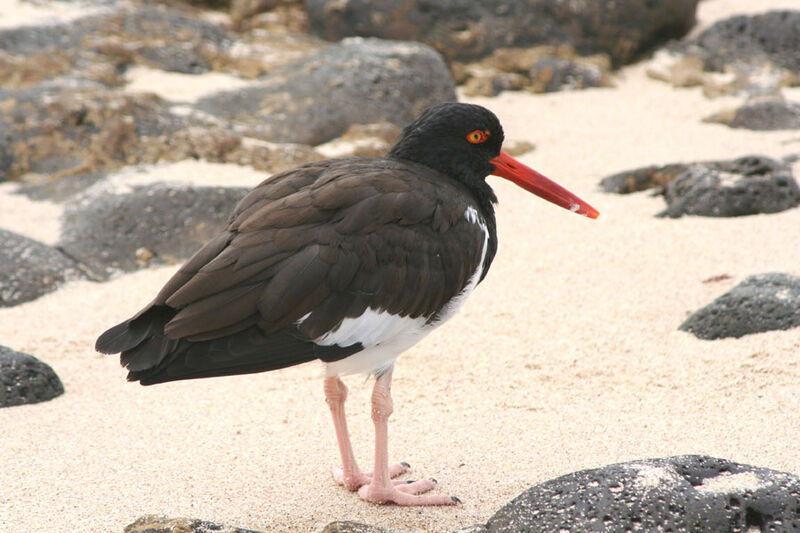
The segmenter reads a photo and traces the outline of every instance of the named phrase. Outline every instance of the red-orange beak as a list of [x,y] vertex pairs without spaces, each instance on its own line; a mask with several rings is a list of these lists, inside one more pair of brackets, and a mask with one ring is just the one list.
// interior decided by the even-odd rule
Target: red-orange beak
[[505,178],[544,199],[571,211],[594,219],[599,216],[599,212],[586,202],[545,176],[516,160],[505,152],[501,150],[500,154],[489,162],[495,167],[494,175]]

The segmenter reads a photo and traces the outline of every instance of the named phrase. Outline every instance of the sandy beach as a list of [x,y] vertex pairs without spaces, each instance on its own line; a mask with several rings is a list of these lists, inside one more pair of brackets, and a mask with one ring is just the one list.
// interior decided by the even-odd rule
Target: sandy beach
[[[647,165],[731,158],[755,153],[777,158],[800,153],[800,131],[757,132],[701,122],[704,117],[742,102],[738,97],[706,99],[699,88],[679,89],[646,76],[647,60],[620,70],[613,79],[617,87],[540,95],[507,92],[492,98],[462,98],[492,109],[504,125],[507,139],[530,141],[537,148],[520,159],[573,191],[601,211],[599,220],[584,219],[539,200],[500,178],[488,177],[501,201],[497,209],[500,248],[489,275],[455,317],[399,358],[393,377],[394,413],[390,422],[390,455],[413,465],[409,478],[436,477],[440,492],[459,496],[464,505],[446,508],[404,508],[366,504],[333,482],[328,469],[339,461],[333,430],[322,388],[322,364],[314,363],[266,374],[179,382],[147,388],[128,383],[116,357],[93,352],[97,335],[147,303],[178,266],[156,268],[119,276],[107,283],[73,282],[33,302],[0,310],[0,344],[34,355],[54,367],[67,392],[53,401],[0,410],[0,521],[9,532],[118,532],[143,514],[193,517],[267,532],[312,533],[334,520],[351,520],[404,531],[442,533],[487,520],[499,507],[530,486],[573,471],[637,459],[684,454],[705,454],[800,475],[800,333],[798,329],[703,342],[676,327],[689,315],[752,274],[776,271],[800,276],[800,210],[735,218],[655,218],[665,202],[649,192],[620,196],[599,192],[598,181],[612,173]],[[14,195],[15,184],[0,184],[0,226],[52,244],[58,240],[60,206]],[[144,181],[184,180],[231,185],[255,185],[267,175],[251,169],[192,161],[159,166],[134,178]],[[357,457],[365,468],[372,460],[373,433],[369,404],[372,382],[358,376],[349,378],[348,416]],[[704,0],[698,7],[698,28],[733,14],[797,7],[795,0]],[[783,92],[799,102],[800,88]],[[722,281],[704,281],[725,274]]]

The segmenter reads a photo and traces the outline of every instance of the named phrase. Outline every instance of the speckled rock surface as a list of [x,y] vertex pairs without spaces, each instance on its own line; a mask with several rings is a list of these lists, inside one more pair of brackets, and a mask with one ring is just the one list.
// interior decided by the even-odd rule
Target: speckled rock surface
[[48,401],[64,393],[64,388],[60,380],[51,367],[33,356],[12,350],[0,344],[0,408]]
[[11,231],[0,229],[0,307],[11,307],[35,299],[56,289],[61,283],[73,279],[81,279],[83,275],[78,265],[60,250]]
[[441,56],[429,47],[415,43],[386,41],[377,39],[349,39],[277,69],[257,85],[233,91],[222,92],[200,100],[197,105],[202,110],[231,123],[236,130],[248,136],[275,142],[286,142],[318,145],[342,134],[354,123],[370,123],[389,121],[400,127],[411,121],[422,109],[435,103],[456,100],[454,81]]
[[751,15],[739,15],[717,22],[686,43],[688,47],[694,48],[693,54],[703,59],[705,67],[710,70],[721,71],[727,67],[737,63],[742,64],[759,65],[769,62],[800,75],[800,10],[778,10]]
[[141,517],[134,522],[125,527],[124,533],[259,533],[258,531],[230,526],[216,523],[204,520],[185,518],[172,518],[156,515],[146,515]]
[[572,473],[534,486],[510,502],[489,519],[486,528],[489,533],[549,533],[561,531],[636,531],[656,533],[706,533],[764,531],[787,532],[800,530],[800,478],[794,475],[705,456],[689,455],[628,462]]
[[665,185],[664,194],[668,207],[661,215],[675,218],[685,215],[694,215],[718,217],[742,216],[763,213],[774,213],[795,207],[800,204],[800,189],[788,165],[767,157],[755,155],[738,158],[734,160],[689,165],[687,169]]
[[732,128],[737,128],[764,131],[787,129],[800,129],[800,103],[787,101],[782,99],[771,99],[760,101],[748,102],[733,110],[720,112],[706,119],[707,122],[715,122],[725,124]]
[[579,2],[566,2],[557,0],[505,1],[446,0],[434,2],[422,0],[353,0],[346,2],[334,0],[307,0],[313,31],[325,39],[334,40],[356,35],[419,41],[434,47],[451,60],[469,60],[484,56],[501,47],[547,44],[569,44],[582,53],[608,53],[615,65],[625,64],[652,47],[671,38],[679,38],[693,26],[697,0],[677,0],[667,3],[638,0]]
[[748,334],[774,330],[784,330],[800,326],[800,278],[782,273],[767,273],[750,276],[727,292],[694,313],[678,329],[689,332],[702,339],[714,339],[732,337],[738,338]]
[[106,279],[117,271],[131,271],[151,265],[178,263],[188,258],[209,240],[220,232],[235,205],[248,190],[244,188],[207,187],[188,187],[159,184],[134,188],[132,192],[119,194],[102,191],[89,191],[86,195],[67,204],[60,246],[98,279]]

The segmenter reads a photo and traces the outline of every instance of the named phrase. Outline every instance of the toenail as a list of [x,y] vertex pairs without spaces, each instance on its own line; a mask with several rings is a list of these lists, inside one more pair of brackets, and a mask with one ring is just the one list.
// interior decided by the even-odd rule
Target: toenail
[[462,503],[462,502],[459,498],[455,496],[450,496],[451,500],[456,503]]

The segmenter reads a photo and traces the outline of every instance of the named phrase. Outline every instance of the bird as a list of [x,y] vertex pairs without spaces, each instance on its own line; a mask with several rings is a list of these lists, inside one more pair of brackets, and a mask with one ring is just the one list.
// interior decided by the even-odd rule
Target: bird
[[[498,247],[494,206],[498,199],[485,178],[492,174],[509,180],[552,203],[593,219],[600,214],[591,205],[501,150],[505,134],[496,115],[483,106],[449,101],[428,107],[403,129],[398,140],[384,158],[341,158],[313,162],[271,176],[247,193],[234,209],[221,233],[198,250],[166,283],[153,300],[131,318],[105,331],[96,341],[96,351],[120,355],[120,363],[128,370],[127,379],[147,386],[172,381],[270,371],[317,360],[325,364],[324,393],[332,418],[342,464],[332,469],[334,480],[370,503],[406,505],[452,505],[461,499],[432,491],[437,482],[431,478],[407,483],[397,478],[409,470],[408,463],[388,463],[388,419],[393,410],[391,382],[396,358],[452,316],[488,273]],[[353,453],[344,410],[348,389],[341,377],[363,373],[375,379],[370,402],[375,434],[374,469],[370,472],[361,471]]]

